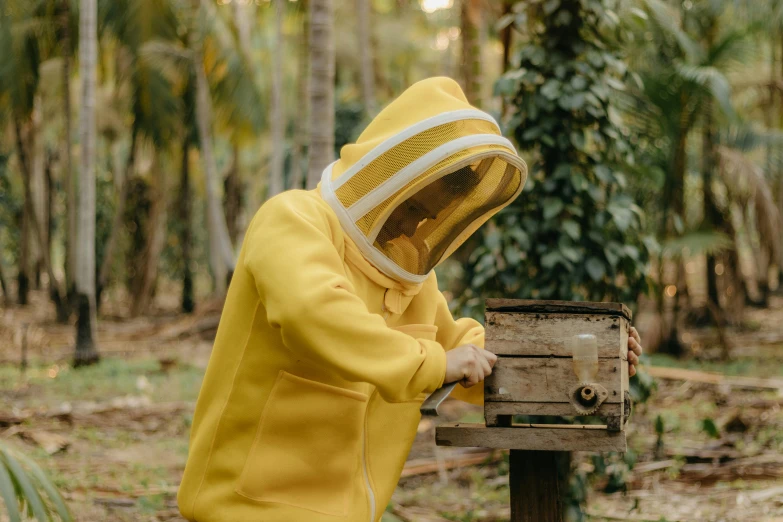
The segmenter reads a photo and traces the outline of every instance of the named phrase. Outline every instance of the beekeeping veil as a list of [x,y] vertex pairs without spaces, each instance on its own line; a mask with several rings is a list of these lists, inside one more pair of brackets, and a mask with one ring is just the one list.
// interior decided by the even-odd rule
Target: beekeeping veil
[[471,106],[457,83],[449,78],[438,77],[421,81],[411,86],[374,118],[355,143],[342,148],[340,158],[324,170],[320,185],[321,195],[336,213],[345,232],[356,244],[366,259],[388,276],[403,282],[416,283],[424,281],[431,270],[450,255],[481,225],[515,198],[522,191],[527,175],[527,168],[510,141],[501,136],[499,127],[491,116]]

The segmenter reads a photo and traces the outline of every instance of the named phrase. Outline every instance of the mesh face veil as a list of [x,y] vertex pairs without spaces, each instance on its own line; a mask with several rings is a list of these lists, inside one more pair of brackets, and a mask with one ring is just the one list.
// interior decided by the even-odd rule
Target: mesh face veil
[[521,191],[527,178],[527,168],[509,141],[501,136],[498,126],[491,116],[470,106],[456,82],[447,78],[432,78],[414,84],[377,116],[355,143],[343,147],[340,159],[325,169],[320,184],[321,195],[337,214],[343,228],[367,259],[390,278],[412,283],[422,282],[433,268],[445,259],[481,225],[515,198]]

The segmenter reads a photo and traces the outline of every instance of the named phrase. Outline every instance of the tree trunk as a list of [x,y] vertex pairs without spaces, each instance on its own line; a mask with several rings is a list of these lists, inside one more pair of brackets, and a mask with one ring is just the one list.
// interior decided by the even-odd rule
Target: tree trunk
[[303,165],[305,158],[305,140],[308,134],[309,110],[308,84],[309,74],[308,69],[309,43],[309,20],[307,0],[301,0],[302,28],[298,45],[298,60],[297,65],[298,71],[296,79],[297,83],[297,100],[299,100],[299,109],[295,118],[296,132],[294,138],[294,145],[292,153],[291,165],[290,188],[295,189],[302,189],[307,167]]
[[236,244],[239,232],[238,221],[241,210],[241,202],[242,190],[240,173],[239,168],[239,147],[235,142],[233,145],[233,155],[232,162],[227,174],[224,179],[224,210],[227,224],[228,234],[232,244]]
[[[713,120],[711,112],[712,108],[711,100],[707,99],[704,113],[702,153],[703,169],[702,173],[703,185],[703,230],[716,230],[720,228],[720,214],[716,207],[712,188],[713,174],[716,167],[715,156],[715,134]],[[715,254],[707,253],[706,260],[707,299],[715,308],[720,309],[720,303],[718,293]]]
[[[510,66],[510,57],[512,42],[512,37],[513,33],[512,28],[513,24],[510,23],[500,31],[500,38],[503,50],[502,55],[501,71],[504,73],[507,72]],[[503,6],[502,16],[510,15],[513,11],[513,3],[509,0],[505,0]],[[503,96],[501,102],[501,119],[504,119],[508,109],[508,102],[505,96]]]
[[[674,219],[684,219],[684,181],[686,166],[687,136],[689,127],[686,113],[687,101],[684,95],[681,101],[682,114],[679,134],[675,147],[671,174],[665,182],[663,205],[667,211],[663,212],[663,227],[664,235],[667,236],[671,233],[679,235],[679,231],[674,230]],[[662,333],[662,341],[659,351],[678,357],[684,356],[684,348],[679,339],[679,331],[681,307],[680,301],[682,294],[686,289],[681,277],[680,263],[678,259],[677,263],[675,284],[683,287],[677,289],[674,299],[671,318],[667,320],[662,301],[660,301],[659,308],[663,313],[661,317],[663,326]],[[661,276],[660,292],[665,291],[665,285]],[[661,258],[661,274],[663,274],[663,258]]]
[[267,193],[267,199],[283,192],[284,188],[285,121],[285,116],[283,94],[283,57],[284,39],[282,23],[286,0],[274,0],[275,22],[275,45],[273,51],[271,99],[270,121],[272,146],[270,170],[270,176]]
[[66,195],[66,212],[67,218],[66,223],[67,227],[65,237],[65,275],[66,295],[69,306],[74,302],[75,290],[76,224],[76,191],[74,185],[75,180],[72,167],[71,134],[71,107],[70,72],[71,68],[70,19],[70,0],[63,0],[62,28],[62,67],[61,72],[64,126],[63,147],[63,164],[64,172],[63,179]]
[[190,140],[187,134],[183,141],[181,175],[179,197],[177,205],[178,218],[183,228],[181,233],[182,277],[183,286],[182,291],[182,302],[181,306],[184,313],[192,313],[195,307],[193,291],[193,279],[191,265],[191,245],[192,241],[191,226],[191,220],[192,198],[189,175],[189,158]]
[[237,29],[240,44],[242,51],[245,55],[245,59],[250,63],[252,51],[251,36],[253,28],[253,23],[256,15],[255,11],[256,7],[255,3],[251,1],[245,2],[237,1],[233,3],[234,11],[234,19]]
[[155,150],[153,158],[151,192],[152,203],[149,218],[147,224],[146,243],[140,267],[141,273],[138,282],[138,290],[134,295],[130,311],[131,317],[137,317],[148,309],[153,297],[157,278],[160,255],[165,242],[166,200],[158,156],[159,152]]
[[225,293],[228,280],[233,272],[235,264],[235,260],[224,213],[221,207],[218,186],[219,180],[213,154],[211,130],[211,101],[201,48],[201,39],[194,29],[190,37],[190,46],[193,53],[196,81],[196,116],[201,149],[200,150],[205,178],[210,258],[210,263],[215,283],[215,291],[221,295]]
[[371,37],[372,31],[372,4],[371,0],[356,0],[356,6],[358,25],[358,42],[360,57],[360,73],[364,106],[366,114],[371,118],[375,116],[377,111],[375,92],[375,78],[373,54],[373,49]]
[[33,195],[32,210],[36,215],[36,221],[41,224],[44,237],[44,244],[40,246],[34,243],[32,245],[32,260],[31,269],[34,288],[40,291],[41,285],[41,273],[43,269],[43,252],[40,250],[49,246],[48,227],[48,220],[46,216],[46,198],[45,177],[46,155],[42,131],[43,127],[43,96],[38,92],[34,97],[32,116],[32,124],[30,128],[29,139],[31,153],[32,167],[31,189]]
[[481,0],[462,0],[461,8],[462,62],[462,75],[466,96],[471,105],[481,107],[481,61],[480,30],[482,21]]
[[25,196],[20,216],[20,231],[21,229],[19,249],[20,248],[18,272],[17,273],[17,301],[19,305],[24,306],[28,304],[29,289],[30,283],[30,246],[31,242],[30,238],[31,234],[29,200]]
[[95,115],[97,64],[97,0],[81,0],[80,5],[79,53],[80,75],[82,84],[80,125],[81,167],[79,178],[79,197],[77,241],[78,245],[76,279],[78,311],[76,345],[74,366],[81,366],[97,362],[99,358],[96,346],[97,340],[97,317],[95,297],[96,277],[95,263],[96,195],[96,113]]
[[309,165],[307,187],[311,189],[315,188],[320,180],[322,172],[333,160],[334,154],[334,94],[335,58],[333,32],[333,9],[332,0],[310,0],[309,7],[310,29],[309,45],[310,57],[310,78],[309,82],[310,116]]
[[100,307],[102,291],[106,288],[113,261],[114,253],[119,237],[123,228],[124,214],[128,195],[129,185],[129,181],[133,174],[135,165],[136,147],[138,130],[134,121],[131,132],[131,140],[129,152],[124,171],[121,181],[120,179],[117,203],[108,240],[105,247],[104,254],[99,273],[96,292],[96,307]]
[[[35,213],[29,208],[25,215],[29,218],[29,227],[34,239],[40,247],[44,257],[44,261],[54,302],[56,307],[58,322],[63,323],[67,322],[68,316],[68,309],[67,304],[64,299],[64,294],[54,273],[49,250],[45,247],[46,243],[43,235],[42,224],[37,221]],[[22,173],[25,202],[31,202],[33,199],[30,183],[31,175],[31,171],[27,153],[23,142],[22,135],[21,124],[18,118],[14,117],[13,119],[17,150],[21,167]]]
[[2,260],[0,260],[0,290],[2,290],[3,299],[2,302],[4,306],[10,304],[10,295],[8,286],[6,278],[4,272],[3,267]]
[[[46,240],[47,238],[46,250],[51,252],[55,227],[53,210],[54,206],[54,181],[52,171],[52,166],[55,160],[53,154],[47,151],[47,155],[44,170],[44,188],[46,196],[44,211],[44,217],[46,225]],[[54,301],[55,297],[52,291],[52,284],[49,283],[49,290],[50,298]],[[46,267],[42,264],[42,270],[45,271]]]

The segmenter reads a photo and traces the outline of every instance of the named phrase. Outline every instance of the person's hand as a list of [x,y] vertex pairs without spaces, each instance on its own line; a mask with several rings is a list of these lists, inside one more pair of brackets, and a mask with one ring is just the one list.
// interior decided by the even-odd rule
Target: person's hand
[[453,349],[446,352],[447,363],[444,383],[448,383],[459,381],[463,387],[468,388],[477,384],[483,380],[492,373],[492,368],[497,360],[497,356],[493,353],[478,347],[472,344],[466,344]]
[[629,365],[629,378],[637,374],[636,367],[639,363],[639,356],[643,353],[643,349],[641,345],[641,340],[636,328],[632,326],[630,329],[630,334],[628,340],[628,356],[627,354]]

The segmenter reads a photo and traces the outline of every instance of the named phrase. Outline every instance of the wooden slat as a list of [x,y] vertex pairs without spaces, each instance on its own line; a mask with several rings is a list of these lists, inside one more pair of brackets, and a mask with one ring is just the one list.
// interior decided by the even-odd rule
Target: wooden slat
[[[485,402],[484,409],[488,424],[490,416],[505,415],[541,415],[564,416],[579,416],[569,403],[537,402]],[[621,403],[605,403],[602,404],[594,415],[598,417],[611,416],[618,416],[622,414],[622,407]]]
[[631,311],[623,303],[606,302],[538,300],[500,299],[495,298],[486,300],[486,311],[500,311],[530,313],[576,313],[622,315],[630,321],[632,317]]
[[[490,376],[485,381],[485,402],[548,402],[553,403],[568,402],[568,395],[572,387],[579,383],[573,369],[573,361],[568,358],[533,358],[499,357]],[[600,359],[596,381],[605,387],[609,394],[606,403],[618,403],[623,401],[621,380],[622,376],[621,365],[628,365],[624,360],[616,359]]]
[[[571,357],[572,353],[566,342],[576,334],[592,334],[596,336],[599,358],[627,357],[627,339],[629,323],[620,316],[585,314],[520,314],[487,311],[486,318],[485,347],[497,355],[534,356],[550,355],[564,357]],[[626,342],[621,342],[624,334]]]
[[592,451],[601,452],[614,451],[623,452],[627,450],[625,432],[613,432],[597,429],[552,428],[532,427],[487,427],[481,424],[452,423],[436,427],[436,441],[439,446],[476,447],[546,451]]

